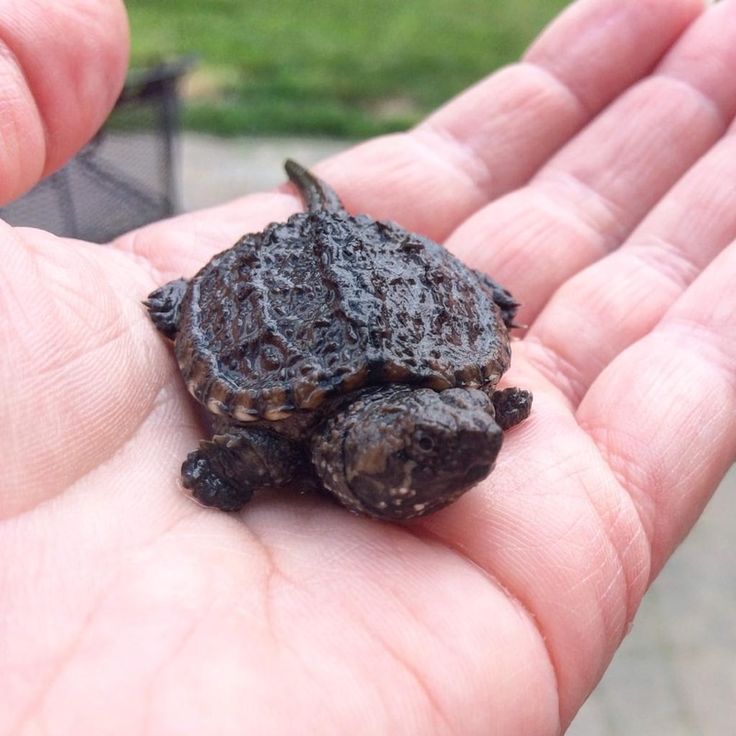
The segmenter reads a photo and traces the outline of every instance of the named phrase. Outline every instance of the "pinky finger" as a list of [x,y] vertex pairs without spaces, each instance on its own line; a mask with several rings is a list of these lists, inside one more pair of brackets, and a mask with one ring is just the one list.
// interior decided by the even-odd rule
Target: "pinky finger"
[[653,577],[695,522],[715,488],[736,457],[736,289],[736,241],[703,272],[649,334],[626,350],[596,379],[577,411],[578,421],[588,431],[636,505],[651,546]]

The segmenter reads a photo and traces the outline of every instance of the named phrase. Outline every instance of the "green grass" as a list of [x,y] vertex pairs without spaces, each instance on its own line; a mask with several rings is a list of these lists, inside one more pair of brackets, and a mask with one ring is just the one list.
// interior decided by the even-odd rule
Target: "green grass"
[[199,55],[199,64],[185,88],[185,123],[188,127],[224,134],[313,134],[361,137],[406,128],[439,104],[494,69],[517,58],[536,33],[568,0],[127,0],[132,29],[134,65],[144,65],[161,58],[191,53]]

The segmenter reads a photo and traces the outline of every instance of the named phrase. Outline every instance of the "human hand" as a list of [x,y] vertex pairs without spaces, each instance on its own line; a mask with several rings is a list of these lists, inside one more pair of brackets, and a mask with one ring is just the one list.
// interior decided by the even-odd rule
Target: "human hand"
[[[697,517],[736,453],[736,392],[734,384],[736,294],[736,138],[732,121],[736,108],[736,1],[723,2],[700,15],[697,0],[582,0],[541,36],[522,64],[506,69],[468,91],[410,133],[371,141],[315,168],[353,211],[366,211],[443,241],[469,265],[489,272],[526,305],[517,320],[529,325],[504,383],[531,388],[536,398],[531,418],[508,434],[496,469],[485,482],[439,513],[399,527],[352,516],[323,498],[299,493],[261,494],[237,516],[201,509],[178,487],[179,466],[202,433],[170,352],[139,304],[154,285],[192,273],[215,252],[301,206],[286,188],[147,227],[103,248],[3,225],[0,342],[4,471],[0,491],[3,616],[0,620],[0,733],[108,734],[361,733],[555,734],[564,729],[614,654],[648,585]],[[0,32],[21,66],[0,88],[15,125],[5,128],[2,192],[6,199],[58,164],[95,129],[123,74],[121,6],[76,0],[43,11],[54,34],[40,40],[31,13],[10,2]],[[69,79],[47,80],[50,64]]]

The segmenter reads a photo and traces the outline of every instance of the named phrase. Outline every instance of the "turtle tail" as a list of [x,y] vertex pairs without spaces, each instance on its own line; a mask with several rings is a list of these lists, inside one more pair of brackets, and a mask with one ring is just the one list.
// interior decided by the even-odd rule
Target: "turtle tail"
[[285,170],[290,180],[297,188],[309,212],[324,211],[345,211],[344,206],[334,190],[308,170],[291,159],[286,159],[284,166]]

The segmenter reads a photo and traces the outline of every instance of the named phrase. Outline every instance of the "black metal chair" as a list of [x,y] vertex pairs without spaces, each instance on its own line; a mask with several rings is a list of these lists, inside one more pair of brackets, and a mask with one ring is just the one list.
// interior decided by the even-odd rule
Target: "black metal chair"
[[193,63],[189,57],[147,69],[131,71],[113,111],[101,130],[67,165],[41,182],[30,192],[0,209],[0,218],[13,225],[39,227],[59,235],[103,243],[129,230],[174,214],[178,210],[177,141],[179,129],[179,81]]

